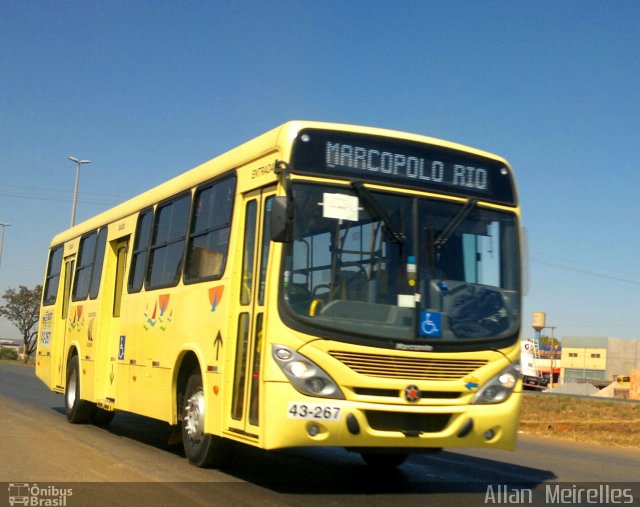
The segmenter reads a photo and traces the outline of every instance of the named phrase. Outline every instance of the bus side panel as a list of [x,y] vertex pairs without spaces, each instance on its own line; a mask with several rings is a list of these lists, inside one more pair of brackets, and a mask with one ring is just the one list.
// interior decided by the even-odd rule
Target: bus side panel
[[203,378],[204,385],[203,388],[205,393],[205,401],[207,408],[205,415],[205,432],[216,435],[222,435],[223,429],[223,411],[224,403],[223,375],[219,372],[207,372]]
[[124,294],[120,319],[119,346],[116,367],[116,385],[115,400],[117,409],[126,410],[146,416],[152,416],[153,408],[157,394],[144,392],[143,385],[151,383],[146,376],[150,374],[151,365],[155,359],[155,349],[163,345],[150,340],[141,343],[145,335],[152,327],[152,323],[146,321],[150,319],[154,310],[153,306],[149,310],[149,303],[145,301],[149,298],[149,294],[143,291],[139,293]]
[[81,366],[81,380],[80,384],[81,390],[80,395],[82,399],[90,401],[95,401],[95,364],[97,352],[95,342],[97,338],[99,309],[99,300],[86,300],[74,302],[70,305],[67,326],[67,340],[72,343],[76,344]]
[[36,367],[35,369],[37,377],[45,383],[49,388],[53,387],[52,376],[52,358],[51,345],[54,314],[54,306],[49,306],[41,309],[38,333],[38,341],[36,357]]
[[148,291],[130,295],[126,303],[127,308],[124,341],[124,361],[129,364],[128,389],[130,411],[165,421],[171,421],[171,391],[172,365],[168,359],[173,342],[182,331],[176,321],[175,305],[177,298],[177,288],[168,288],[163,291]]
[[119,361],[114,365],[115,376],[117,380],[116,382],[115,399],[115,408],[120,410],[136,412],[132,407],[131,403],[130,378],[130,365],[123,361]]
[[66,351],[64,346],[65,336],[65,328],[66,320],[61,317],[60,298],[55,305],[43,307],[41,311],[40,324],[36,364],[36,374],[50,389],[60,392],[64,392],[64,386],[66,382]]
[[52,361],[51,358],[50,351],[38,350],[37,354],[36,363],[36,370],[35,368],[36,375],[46,386],[50,388],[52,387],[51,378],[51,365]]
[[171,369],[152,366],[150,361],[144,361],[144,364],[131,365],[129,371],[129,382],[130,410],[145,416],[169,422],[171,417],[171,400],[169,395],[171,383]]
[[116,407],[123,408],[124,397],[128,395],[127,410],[169,422],[176,422],[177,370],[181,367],[177,359],[184,357],[185,350],[194,352],[197,356],[211,410],[207,410],[207,415],[212,415],[205,424],[219,434],[222,400],[221,381],[215,381],[222,369],[224,348],[227,338],[228,296],[224,280],[212,282],[178,286],[126,295],[123,301],[123,360],[118,362],[122,367],[128,365],[127,385],[128,393],[119,377],[117,386]]
[[[185,351],[193,351],[197,356],[202,379],[206,405],[205,418],[205,432],[217,435],[222,434],[224,397],[223,374],[225,353],[230,345],[229,326],[230,296],[228,279],[222,279],[214,281],[186,286],[181,297],[176,303],[176,313],[182,332],[183,341],[177,342],[171,357],[181,357]],[[169,391],[173,396],[172,401],[176,401],[177,384]],[[177,413],[177,407],[174,403],[174,414]]]
[[81,376],[80,387],[80,399],[87,400],[93,402],[95,401],[95,361],[91,359],[87,359],[88,356],[84,355],[84,360],[81,355],[80,366],[80,372]]
[[[230,396],[230,392],[225,391],[225,367],[229,364],[224,361],[229,354],[232,346],[235,342],[232,335],[235,331],[231,314],[232,302],[229,279],[220,280],[201,285],[193,295],[192,308],[198,308],[198,318],[193,320],[196,324],[194,335],[199,341],[204,363],[200,365],[203,373],[203,388],[207,409],[205,413],[205,432],[221,436],[223,429],[225,397]],[[231,371],[227,371],[226,379],[232,377]]]

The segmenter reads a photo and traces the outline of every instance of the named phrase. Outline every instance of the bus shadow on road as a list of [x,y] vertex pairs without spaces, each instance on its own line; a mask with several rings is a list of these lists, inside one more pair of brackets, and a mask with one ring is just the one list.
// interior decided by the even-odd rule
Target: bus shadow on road
[[530,467],[470,456],[445,451],[436,455],[415,454],[399,467],[394,469],[377,469],[364,464],[359,455],[340,448],[302,448],[279,451],[265,451],[235,444],[230,462],[222,471],[237,478],[280,493],[298,494],[337,495],[351,494],[446,493],[456,492],[467,493],[486,493],[488,485],[507,484],[511,487],[534,488],[545,482],[557,478],[553,472]]
[[[170,444],[169,441],[173,433],[173,429],[169,424],[165,422],[131,413],[118,411],[111,422],[102,424],[98,423],[92,425],[99,427],[112,434],[118,436],[125,437],[138,442],[179,455],[184,456],[181,444]],[[52,407],[53,410],[65,417],[65,409],[63,405],[62,407]]]
[[[535,489],[543,483],[557,479],[552,471],[463,454],[453,451],[446,451],[436,454],[414,454],[400,467],[393,469],[378,469],[365,464],[358,454],[339,448],[297,448],[274,451],[267,451],[232,442],[228,462],[220,471],[235,478],[280,494],[309,495],[362,495],[381,494],[464,493],[485,494],[489,485],[508,485],[512,487]],[[126,412],[118,412],[110,425],[103,427],[105,431],[184,457],[182,445],[178,443],[169,444],[173,431],[172,427],[166,423]],[[55,411],[64,414],[64,408],[54,407]],[[189,467],[185,457],[184,466]]]

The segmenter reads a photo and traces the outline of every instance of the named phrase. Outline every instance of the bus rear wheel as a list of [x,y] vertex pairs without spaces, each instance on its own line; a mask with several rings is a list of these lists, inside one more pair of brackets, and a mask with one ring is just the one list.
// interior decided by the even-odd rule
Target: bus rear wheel
[[228,453],[228,443],[221,437],[204,433],[204,423],[206,407],[202,383],[202,377],[200,371],[195,371],[188,379],[183,398],[182,419],[182,440],[185,453],[190,463],[199,467],[221,468],[226,460]]
[[408,453],[372,453],[362,452],[361,455],[362,459],[369,465],[376,468],[387,469],[396,468],[406,461],[408,457]]
[[78,356],[74,355],[70,360],[67,369],[67,373],[65,395],[65,413],[69,422],[76,424],[82,424],[90,422],[92,416],[96,408],[94,404],[85,400],[80,399],[80,373]]

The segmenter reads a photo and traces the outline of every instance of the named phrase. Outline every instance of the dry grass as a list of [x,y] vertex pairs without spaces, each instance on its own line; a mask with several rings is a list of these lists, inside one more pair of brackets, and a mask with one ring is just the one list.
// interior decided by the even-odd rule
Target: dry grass
[[522,407],[520,428],[523,433],[611,446],[620,446],[640,449],[640,403],[629,403],[555,395],[545,395],[525,394]]

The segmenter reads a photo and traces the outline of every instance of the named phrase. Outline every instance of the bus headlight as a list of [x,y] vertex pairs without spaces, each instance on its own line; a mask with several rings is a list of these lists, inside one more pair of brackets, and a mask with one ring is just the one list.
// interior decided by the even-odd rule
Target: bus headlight
[[344,395],[330,376],[316,364],[301,354],[287,347],[274,344],[272,347],[272,355],[275,361],[296,390],[303,394],[311,396],[341,399],[344,399]]
[[509,366],[480,388],[471,401],[472,404],[483,404],[500,403],[504,401],[510,396],[517,384],[520,374],[519,364],[510,364]]

